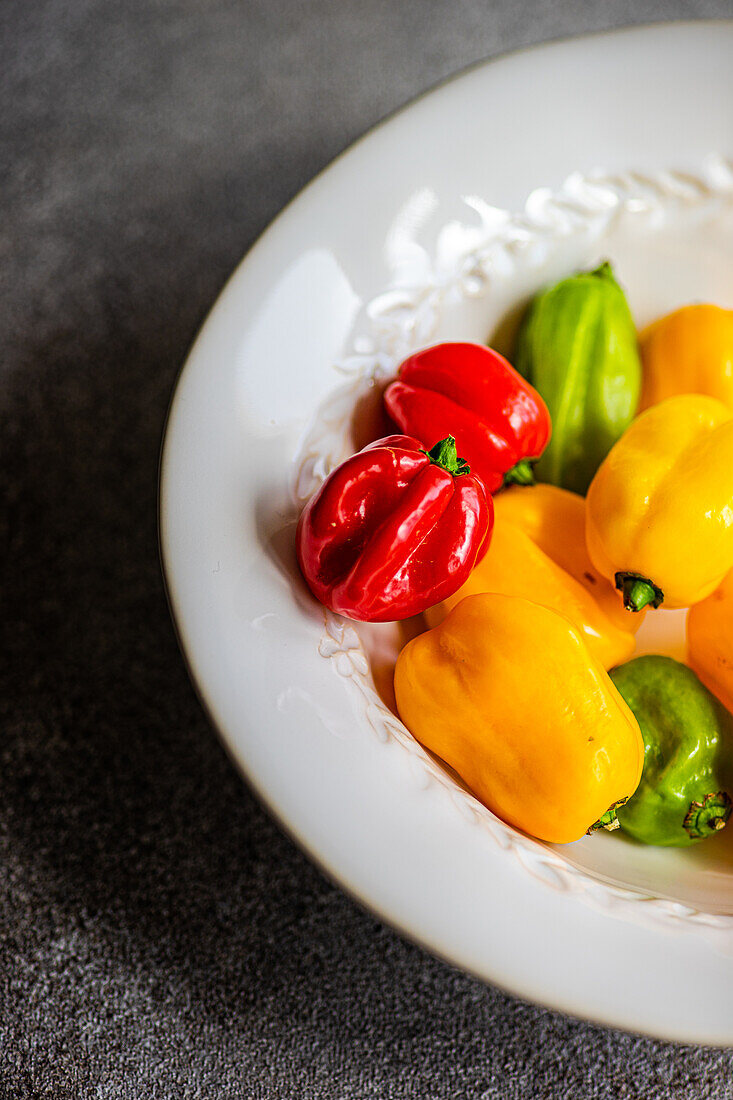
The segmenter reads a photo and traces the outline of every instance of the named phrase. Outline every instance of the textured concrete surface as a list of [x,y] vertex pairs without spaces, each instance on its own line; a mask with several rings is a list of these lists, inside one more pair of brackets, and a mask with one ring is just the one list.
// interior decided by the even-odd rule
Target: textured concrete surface
[[156,535],[157,458],[169,393],[190,341],[227,274],[273,215],[325,163],[381,116],[444,76],[481,57],[569,33],[656,19],[733,14],[731,0],[560,0],[556,3],[463,0],[4,0],[0,8],[0,332],[0,537],[4,546],[0,626],[0,1097],[97,1098],[101,1097],[556,1098],[721,1098],[733,1096],[733,1054],[661,1044],[596,1028],[526,1004],[453,971],[380,925],[323,878],[268,818],[235,774],[195,699],[174,640],[159,574]]

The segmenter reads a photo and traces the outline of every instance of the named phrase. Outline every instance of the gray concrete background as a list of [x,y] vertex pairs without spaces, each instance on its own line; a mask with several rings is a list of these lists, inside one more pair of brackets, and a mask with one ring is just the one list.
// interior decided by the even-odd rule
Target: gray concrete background
[[5,548],[0,606],[0,1097],[97,1098],[101,1097],[556,1098],[720,1098],[733,1096],[733,1054],[661,1044],[572,1021],[488,988],[433,959],[367,915],[322,876],[272,823],[235,774],[193,695],[175,642],[159,575],[156,538],[157,457],[167,401],[190,340],[231,268],[280,207],[319,169],[381,116],[467,63],[523,45],[582,31],[662,19],[733,15],[732,0],[559,0],[555,2],[461,0],[4,0],[0,8],[0,330],[0,537]]

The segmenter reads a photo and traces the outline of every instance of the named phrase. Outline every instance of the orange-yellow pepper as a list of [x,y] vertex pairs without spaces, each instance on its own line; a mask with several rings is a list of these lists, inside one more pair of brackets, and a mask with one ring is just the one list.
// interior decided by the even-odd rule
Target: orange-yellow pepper
[[418,741],[452,767],[473,793],[503,820],[542,840],[563,843],[579,839],[611,806],[633,794],[641,776],[644,746],[638,723],[598,661],[592,656],[576,628],[565,617],[545,607],[518,597],[486,593],[461,600],[441,624],[411,640],[399,655],[395,672],[395,694],[400,717]]
[[733,412],[715,398],[688,393],[667,399],[641,413],[611,450],[592,480],[586,502],[586,537],[589,554],[597,570],[623,591],[625,607],[633,611],[648,605],[681,608],[698,602],[710,594],[733,566]]
[[643,372],[641,410],[671,396],[684,393],[701,393],[717,398],[733,411],[733,311],[710,304],[698,304],[683,307],[659,319],[646,328],[640,336]]
[[713,692],[728,710],[733,712],[733,571],[711,595],[691,608],[687,620],[688,661],[691,666],[709,690]]
[[523,597],[562,613],[577,627],[592,654],[608,669],[627,660],[635,648],[634,634],[643,616],[630,616],[624,609],[621,597],[612,585],[593,568],[585,544],[585,499],[579,495],[551,485],[541,484],[531,487],[514,487],[494,497],[495,523],[489,551],[455,595],[425,612],[428,626],[436,626],[462,598],[483,592],[494,592]]

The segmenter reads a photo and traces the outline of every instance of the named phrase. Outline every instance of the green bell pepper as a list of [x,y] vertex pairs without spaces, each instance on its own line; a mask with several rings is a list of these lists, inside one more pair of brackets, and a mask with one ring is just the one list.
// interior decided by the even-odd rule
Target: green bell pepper
[[[733,717],[703,685],[692,670],[669,657],[649,655],[637,658],[611,671],[610,677],[638,720],[645,746],[642,777],[636,792],[610,815],[626,833],[647,844],[684,847],[710,836],[724,827],[731,813],[733,786]],[[615,823],[605,815],[598,826],[613,828]]]
[[518,332],[513,362],[517,370],[538,390],[549,408],[552,421],[552,438],[535,468],[536,479],[584,494],[602,460],[633,419],[638,405],[641,382],[641,366],[635,325],[627,302],[608,262],[591,271],[578,273],[539,293],[530,305]]

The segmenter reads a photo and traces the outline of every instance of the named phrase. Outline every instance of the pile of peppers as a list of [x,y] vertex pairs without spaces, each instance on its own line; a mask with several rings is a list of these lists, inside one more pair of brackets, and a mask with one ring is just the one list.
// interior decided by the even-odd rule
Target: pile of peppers
[[[453,769],[470,791],[506,823],[547,842],[568,843],[602,830],[618,830],[640,844],[687,847],[723,830],[733,807],[733,310],[711,305],[683,306],[638,334],[628,304],[609,262],[538,291],[524,313],[510,362],[493,349],[474,343],[444,343],[418,351],[403,362],[383,393],[384,411],[395,432],[368,445],[331,472],[301,514],[295,538],[298,563],[310,590],[323,606],[357,621],[386,622],[411,618],[413,636],[398,656],[393,676],[398,715],[418,741]],[[638,629],[646,615],[689,606],[686,664],[660,653],[633,658]]]

